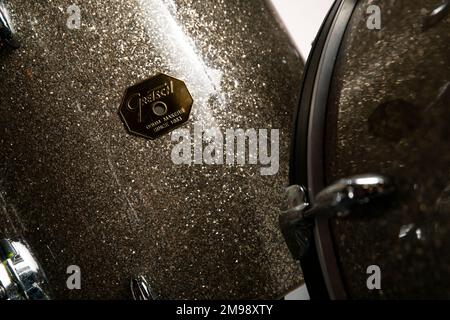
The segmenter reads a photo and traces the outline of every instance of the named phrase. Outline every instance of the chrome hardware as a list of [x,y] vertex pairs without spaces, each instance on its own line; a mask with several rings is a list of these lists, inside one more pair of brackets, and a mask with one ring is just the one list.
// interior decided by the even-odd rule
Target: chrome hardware
[[130,285],[133,299],[136,300],[142,301],[147,300],[157,300],[158,296],[155,294],[144,276],[140,275],[132,279]]
[[46,283],[46,279],[44,274],[36,260],[24,242],[20,241],[14,241],[7,239],[0,239],[0,300],[46,300],[50,298],[44,290]]
[[423,19],[422,28],[423,32],[435,26],[436,25],[446,17],[450,11],[450,2],[449,0],[445,0],[444,2],[433,10]]
[[285,194],[285,198],[283,202],[279,219],[280,227],[288,247],[291,253],[296,260],[300,260],[309,247],[312,236],[312,222],[304,218],[303,213],[309,206],[306,190],[302,187],[298,185],[294,185],[287,188]]
[[388,178],[378,175],[371,175],[362,175],[340,180],[321,191],[315,198],[312,207],[309,203],[306,191],[303,187],[296,185],[288,187],[286,191],[286,195],[279,220],[282,232],[286,240],[288,246],[294,258],[298,260],[304,255],[308,248],[312,237],[312,226],[316,218],[344,217],[350,214],[353,208],[360,205],[367,204],[379,198],[384,197],[393,193],[394,188]]
[[0,0],[0,49],[3,45],[7,45],[13,48],[15,48],[19,47],[18,43],[15,38],[9,17],[9,16],[5,7],[2,1]]
[[315,198],[314,206],[303,214],[307,218],[314,218],[319,215],[329,217],[336,215],[340,217],[346,216],[350,214],[352,206],[365,204],[377,198],[390,194],[394,191],[393,187],[388,178],[377,175],[360,175],[355,177],[340,180],[320,192]]

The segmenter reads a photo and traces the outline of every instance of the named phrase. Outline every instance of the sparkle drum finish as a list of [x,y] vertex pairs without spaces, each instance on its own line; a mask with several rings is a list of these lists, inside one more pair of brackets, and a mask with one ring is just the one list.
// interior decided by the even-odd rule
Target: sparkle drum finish
[[[328,104],[325,156],[325,176],[327,185],[343,177],[374,171],[393,178],[397,191],[395,200],[383,206],[369,207],[344,219],[330,219],[338,263],[349,298],[450,298],[450,257],[448,253],[450,242],[449,196],[450,180],[449,124],[450,114],[450,17],[448,13],[448,1],[426,0],[422,1],[359,1],[347,27],[335,65]],[[367,8],[374,4],[380,6],[382,15],[381,30],[370,30],[367,26]],[[366,283],[368,276],[367,269],[372,264],[381,268],[381,290],[368,290]]]
[[[11,0],[5,3],[21,48],[0,51],[0,124],[0,238],[24,237],[39,261],[50,283],[53,298],[131,298],[130,279],[136,275],[144,275],[155,293],[163,298],[278,298],[302,283],[302,274],[290,255],[278,228],[277,216],[282,193],[288,179],[289,144],[293,112],[297,104],[303,62],[265,1],[180,1],[176,0],[80,1],[81,24],[79,29],[68,28],[71,0],[36,1]],[[174,145],[170,134],[151,140],[129,134],[118,113],[125,89],[160,73],[167,74],[185,83],[194,101],[189,121],[182,128],[192,129],[195,124],[205,128],[280,129],[280,167],[277,175],[261,176],[259,166],[195,165],[174,165],[170,157]],[[70,264],[81,267],[82,290],[67,290],[67,268]]]
[[304,276],[312,299],[358,299],[449,298],[450,276],[450,260],[446,249],[449,244],[449,175],[450,164],[449,141],[450,67],[449,26],[450,0],[404,1],[381,1],[335,0],[317,36],[306,65],[295,129],[289,186],[280,216],[280,226],[293,256],[301,262]]

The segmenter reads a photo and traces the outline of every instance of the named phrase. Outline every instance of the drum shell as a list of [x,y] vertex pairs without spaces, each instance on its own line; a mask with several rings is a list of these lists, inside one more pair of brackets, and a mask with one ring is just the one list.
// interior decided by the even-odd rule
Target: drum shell
[[[303,63],[265,1],[228,1],[222,3],[187,1],[100,1],[81,4],[81,25],[79,29],[69,29],[67,9],[71,1],[29,2],[13,0],[6,3],[21,46],[18,50],[3,50],[0,54],[1,165],[1,237],[23,237],[29,243],[46,273],[55,298],[130,298],[129,280],[135,275],[144,273],[156,291],[165,298],[277,298],[302,282],[300,270],[290,256],[278,230],[278,207],[287,179],[291,117],[297,103]],[[185,81],[194,99],[192,118],[184,127],[193,130],[193,126],[230,128],[280,129],[280,170],[275,176],[261,176],[258,166],[194,165],[174,165],[171,159],[173,144],[170,134],[153,141],[130,135],[117,113],[125,88],[161,72]],[[81,267],[82,290],[68,290],[66,270],[71,264]]]

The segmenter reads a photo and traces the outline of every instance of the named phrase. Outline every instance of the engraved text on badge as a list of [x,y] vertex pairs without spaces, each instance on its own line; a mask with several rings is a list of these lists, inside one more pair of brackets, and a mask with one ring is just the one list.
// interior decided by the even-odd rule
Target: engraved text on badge
[[122,101],[119,112],[128,129],[131,133],[151,139],[155,139],[177,128],[188,121],[193,101],[193,100],[184,82],[164,74],[160,74],[154,77],[128,88]]

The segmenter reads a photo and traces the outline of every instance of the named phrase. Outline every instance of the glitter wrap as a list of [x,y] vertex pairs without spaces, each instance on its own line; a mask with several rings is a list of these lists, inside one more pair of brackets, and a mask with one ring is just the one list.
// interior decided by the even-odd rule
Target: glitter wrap
[[[377,173],[392,177],[397,189],[396,198],[385,206],[374,206],[371,210],[367,208],[346,219],[332,219],[331,224],[336,244],[337,254],[343,277],[350,298],[370,299],[379,298],[391,299],[406,298],[449,298],[450,262],[448,253],[449,239],[449,209],[448,202],[450,155],[448,151],[450,87],[449,15],[445,16],[430,27],[424,28],[425,23],[434,9],[444,2],[439,0],[411,1],[365,1],[359,2],[349,24],[336,64],[329,98],[326,149],[326,171],[327,185],[343,177],[366,173]],[[367,268],[372,265],[379,266],[381,271],[381,290],[367,290]],[[378,5],[381,10],[381,30],[370,30],[367,26],[367,10],[370,5]]]
[[[177,299],[278,298],[303,282],[300,266],[291,258],[278,227],[278,214],[284,188],[288,182],[288,164],[292,117],[298,101],[303,62],[267,3],[263,1],[118,0],[80,1],[81,23],[79,30],[67,28],[69,0],[34,1],[10,0],[7,5],[21,48],[0,51],[0,149],[0,201],[0,237],[22,236],[29,242],[46,273],[56,298],[89,299],[130,298],[130,277],[144,274],[152,287],[161,297]],[[174,165],[171,160],[172,143],[170,134],[153,141],[129,135],[117,113],[125,89],[160,72],[173,76],[185,82],[194,100],[190,121],[182,127],[192,129],[194,124],[207,128],[280,129],[280,170],[275,176],[260,176],[260,166],[192,165]],[[70,264],[81,267],[82,290],[68,290],[66,269]]]

